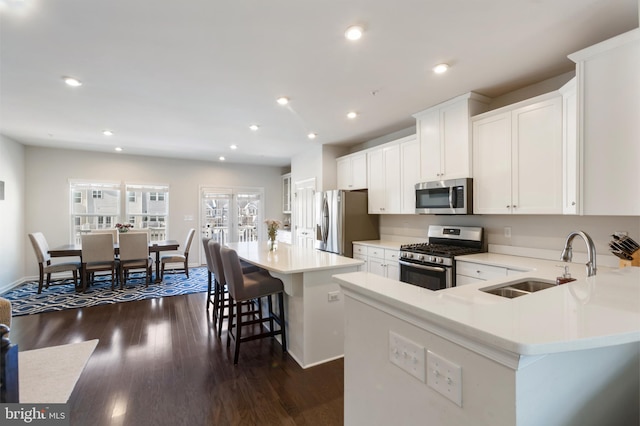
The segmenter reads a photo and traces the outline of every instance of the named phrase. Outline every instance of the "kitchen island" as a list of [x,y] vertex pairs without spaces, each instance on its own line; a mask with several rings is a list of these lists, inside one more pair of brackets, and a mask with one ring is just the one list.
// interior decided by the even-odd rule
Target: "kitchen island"
[[244,243],[229,243],[228,247],[236,250],[240,258],[269,271],[271,275],[283,281],[285,292],[286,328],[289,354],[304,368],[340,358],[344,355],[344,302],[342,293],[338,284],[332,281],[331,275],[356,271],[363,261],[345,257],[313,249],[280,243],[276,251],[268,251],[267,243],[246,242]]
[[511,299],[480,291],[523,278],[554,280],[559,268],[551,267],[435,292],[363,272],[335,275],[345,294],[345,424],[516,425],[627,425],[639,423],[640,375],[640,267],[608,270],[587,278],[583,272],[576,274],[577,281]]

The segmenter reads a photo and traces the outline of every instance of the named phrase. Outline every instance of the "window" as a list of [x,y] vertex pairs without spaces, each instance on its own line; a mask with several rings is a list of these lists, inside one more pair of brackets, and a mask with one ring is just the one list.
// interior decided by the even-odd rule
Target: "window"
[[85,182],[70,182],[70,190],[71,242],[79,243],[81,234],[97,229],[107,229],[112,228],[121,216],[121,191],[119,183]]
[[127,194],[126,213],[127,222],[133,224],[134,228],[141,229],[150,229],[150,236],[151,240],[162,240],[166,239],[169,208],[169,187],[162,185],[140,185],[128,184],[126,187]]

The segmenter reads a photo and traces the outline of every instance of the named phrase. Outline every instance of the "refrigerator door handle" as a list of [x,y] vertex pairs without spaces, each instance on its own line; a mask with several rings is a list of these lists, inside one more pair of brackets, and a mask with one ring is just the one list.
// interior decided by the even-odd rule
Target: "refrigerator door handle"
[[321,232],[322,241],[325,245],[328,239],[329,217],[329,213],[328,204],[325,196],[323,199],[322,215],[321,228]]

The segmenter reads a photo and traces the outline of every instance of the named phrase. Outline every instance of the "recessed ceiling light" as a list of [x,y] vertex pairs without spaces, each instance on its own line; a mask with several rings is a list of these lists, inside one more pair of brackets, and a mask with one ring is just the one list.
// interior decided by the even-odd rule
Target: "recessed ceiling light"
[[433,69],[434,72],[438,74],[441,74],[447,71],[450,65],[443,63],[436,65]]
[[357,117],[358,114],[355,112],[352,111],[348,113],[347,116],[349,119],[353,119]]
[[235,150],[237,149],[237,145],[233,144],[234,145],[230,145],[230,149]]
[[255,124],[253,124],[249,126],[250,130],[255,131],[257,131],[259,128],[259,126]]
[[71,77],[63,77],[63,81],[68,85],[74,87],[78,87],[82,85],[82,82],[75,78]]
[[317,136],[317,134],[312,132],[307,135],[309,139],[315,139]]
[[120,152],[124,150],[120,147],[115,147],[115,151]]
[[349,40],[354,41],[358,40],[362,37],[363,33],[363,29],[361,26],[355,25],[347,28],[345,32],[345,37]]
[[225,161],[225,157],[224,156],[220,156],[219,159],[221,161]]
[[109,130],[105,130],[101,133],[103,133],[103,135],[108,136],[113,136],[113,132]]
[[281,97],[277,99],[277,103],[284,106],[288,104],[289,100],[287,97]]

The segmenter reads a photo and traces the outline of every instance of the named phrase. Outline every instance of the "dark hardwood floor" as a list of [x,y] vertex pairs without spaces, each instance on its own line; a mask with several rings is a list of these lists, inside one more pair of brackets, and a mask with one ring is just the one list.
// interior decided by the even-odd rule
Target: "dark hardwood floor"
[[81,376],[69,400],[71,425],[343,425],[343,360],[338,360],[304,370],[288,355],[283,356],[280,344],[270,338],[243,343],[241,347],[239,365],[233,366],[233,350],[226,348],[226,330],[219,340],[214,333],[211,315],[205,315],[205,293],[195,294],[69,310],[14,318],[11,329],[11,341],[18,344],[21,351],[94,339],[99,339],[98,345]]

